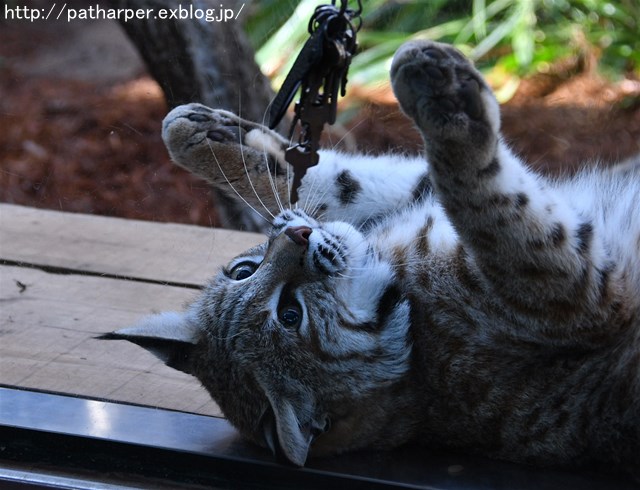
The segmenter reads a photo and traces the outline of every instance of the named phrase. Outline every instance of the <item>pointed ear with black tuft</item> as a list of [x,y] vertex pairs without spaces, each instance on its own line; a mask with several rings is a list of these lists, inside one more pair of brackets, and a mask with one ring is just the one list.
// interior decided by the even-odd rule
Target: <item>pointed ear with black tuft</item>
[[192,352],[200,337],[200,331],[195,316],[187,312],[182,313],[174,312],[165,312],[145,317],[136,325],[102,335],[99,339],[115,340],[120,339],[132,342],[146,349],[171,367],[192,375]]

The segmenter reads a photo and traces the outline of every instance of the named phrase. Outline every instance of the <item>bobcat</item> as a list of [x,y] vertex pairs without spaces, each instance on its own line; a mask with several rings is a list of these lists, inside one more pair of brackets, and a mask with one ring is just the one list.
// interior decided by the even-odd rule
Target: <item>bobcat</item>
[[175,108],[163,122],[163,136],[173,160],[227,192],[234,192],[270,224],[267,243],[238,254],[205,288],[199,298],[182,313],[163,313],[112,334],[150,348],[170,365],[196,375],[240,433],[293,465],[303,465],[309,456],[331,455],[362,448],[391,448],[410,441],[539,465],[575,466],[595,463],[640,475],[640,160],[610,169],[591,169],[565,181],[551,181],[533,173],[511,153],[500,137],[499,107],[483,78],[462,54],[448,45],[424,41],[407,43],[396,53],[391,69],[392,86],[403,111],[414,120],[425,140],[426,158],[353,156],[323,150],[319,165],[307,170],[295,207],[287,203],[291,176],[283,154],[289,143],[275,132],[226,112],[192,104]]

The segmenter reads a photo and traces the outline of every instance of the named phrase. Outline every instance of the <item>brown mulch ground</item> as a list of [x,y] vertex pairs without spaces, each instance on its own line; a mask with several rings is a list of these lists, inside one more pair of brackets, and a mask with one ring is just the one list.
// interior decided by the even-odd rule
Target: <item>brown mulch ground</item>
[[[71,79],[60,74],[25,74],[24,66],[51,40],[46,30],[35,31],[29,27],[2,26],[0,32],[0,201],[37,207],[149,220],[181,222],[208,225],[216,224],[215,205],[206,184],[171,164],[160,139],[160,123],[167,110],[158,86],[146,75],[108,84],[99,81]],[[615,83],[604,81],[591,68],[578,72],[569,70],[549,75],[541,75],[522,84],[516,95],[503,109],[503,130],[516,151],[545,170],[556,172],[574,168],[582,160],[615,161],[640,151],[640,82],[631,80]],[[351,124],[347,140],[355,140],[361,149],[374,152],[396,149],[412,152],[420,150],[420,139],[394,105],[369,102]],[[20,58],[20,67],[13,62]]]

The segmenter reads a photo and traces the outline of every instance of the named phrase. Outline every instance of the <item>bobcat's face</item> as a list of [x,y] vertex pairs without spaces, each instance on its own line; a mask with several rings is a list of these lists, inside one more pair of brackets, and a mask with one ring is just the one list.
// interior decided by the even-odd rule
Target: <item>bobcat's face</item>
[[372,425],[379,424],[371,407],[408,368],[409,349],[406,342],[409,307],[386,264],[380,261],[363,236],[350,225],[338,222],[321,225],[298,210],[284,212],[276,218],[269,242],[237,256],[212,282],[196,306],[199,326],[205,330],[198,344],[193,371],[235,426],[247,437],[272,449],[275,453],[296,464],[303,464],[313,441],[315,453],[330,453],[368,444],[376,440],[376,434],[370,434]]

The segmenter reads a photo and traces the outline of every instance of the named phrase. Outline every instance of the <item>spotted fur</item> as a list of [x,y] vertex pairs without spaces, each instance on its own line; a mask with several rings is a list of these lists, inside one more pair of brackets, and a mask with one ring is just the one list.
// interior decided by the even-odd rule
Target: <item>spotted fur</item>
[[[282,155],[288,143],[273,132],[225,112],[194,104],[176,108],[166,117],[162,134],[174,160],[228,193],[236,192],[269,226],[267,243],[240,254],[207,285],[199,299],[183,313],[157,316],[116,334],[152,348],[168,360],[167,345],[189,351],[179,367],[198,377],[240,433],[292,463],[302,466],[309,455],[333,454],[361,448],[387,448],[414,441],[538,465],[598,464],[639,475],[640,453],[640,160],[612,170],[590,169],[570,180],[551,181],[531,172],[501,141],[498,105],[482,77],[462,55],[449,46],[428,42],[411,42],[399,49],[390,71],[394,90],[403,111],[413,118],[425,141],[426,158],[352,156],[324,150],[319,165],[310,169],[303,180],[297,206],[288,205],[290,176]],[[155,338],[169,339],[160,348]]]

